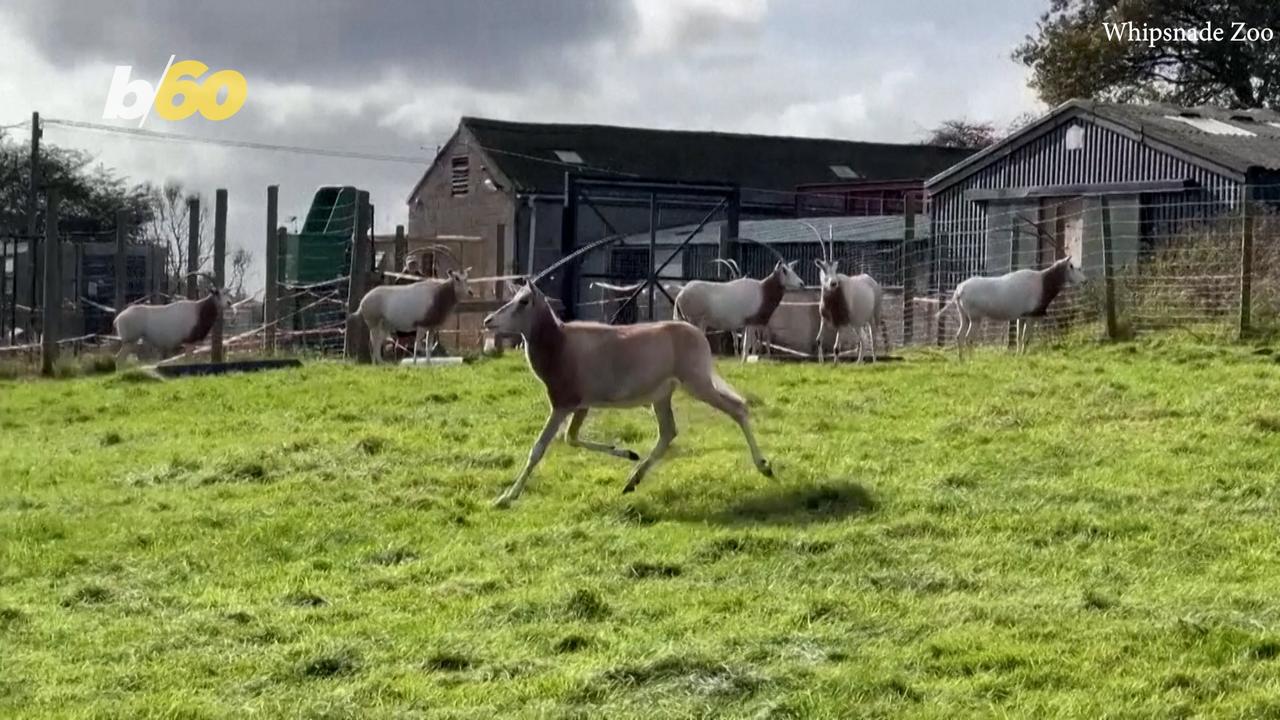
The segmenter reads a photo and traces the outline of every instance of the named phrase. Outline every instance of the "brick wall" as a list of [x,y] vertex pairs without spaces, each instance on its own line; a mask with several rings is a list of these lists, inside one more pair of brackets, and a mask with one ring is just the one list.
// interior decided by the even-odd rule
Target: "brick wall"
[[[469,261],[473,266],[473,276],[506,274],[511,261],[508,238],[514,231],[514,201],[507,190],[493,191],[484,186],[483,179],[490,177],[485,169],[486,159],[463,127],[441,151],[441,156],[409,202],[408,236],[412,238],[427,238],[445,235],[475,236],[482,239],[482,250],[469,252]],[[452,181],[454,157],[467,157],[468,169],[465,194],[454,195]]]

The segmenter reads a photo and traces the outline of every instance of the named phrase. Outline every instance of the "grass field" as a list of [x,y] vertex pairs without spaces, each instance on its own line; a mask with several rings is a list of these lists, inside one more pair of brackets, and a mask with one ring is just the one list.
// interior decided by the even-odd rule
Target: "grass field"
[[[779,478],[757,476],[734,424],[684,397],[676,405],[682,436],[634,496],[619,494],[630,463],[555,443],[520,501],[509,511],[488,506],[518,470],[546,413],[541,390],[518,356],[429,372],[314,363],[299,371],[149,383],[135,374],[69,380],[0,382],[0,717],[341,717],[378,718],[610,717],[1280,717],[1280,358],[1260,349],[1151,343],[1110,347],[1038,348],[1026,359],[989,351],[964,365],[927,353],[873,367],[721,364],[722,372],[752,403],[757,432]],[[584,435],[648,451],[656,429],[646,410],[593,414]]]

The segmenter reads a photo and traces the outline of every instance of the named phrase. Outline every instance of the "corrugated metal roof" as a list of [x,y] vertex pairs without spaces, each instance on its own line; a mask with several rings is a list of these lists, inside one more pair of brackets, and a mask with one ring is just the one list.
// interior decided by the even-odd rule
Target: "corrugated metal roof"
[[1004,158],[1018,148],[1043,136],[1075,118],[1096,119],[1128,130],[1141,142],[1148,145],[1166,145],[1229,174],[1244,175],[1252,169],[1280,170],[1280,113],[1263,109],[1235,110],[1213,107],[1188,108],[1163,104],[1131,104],[1073,100],[1062,104],[1039,120],[1007,138],[960,162],[928,180],[925,185],[930,193],[935,193]]
[[[734,183],[743,187],[789,192],[801,184],[839,180],[831,166],[846,166],[863,178],[874,179],[920,178],[934,174],[971,154],[973,150],[917,144],[893,144],[844,140],[575,124],[520,123],[464,116],[462,122],[505,176],[521,191],[561,192],[565,170],[609,171],[622,176]],[[564,162],[556,152],[570,149],[582,158],[583,165]]]

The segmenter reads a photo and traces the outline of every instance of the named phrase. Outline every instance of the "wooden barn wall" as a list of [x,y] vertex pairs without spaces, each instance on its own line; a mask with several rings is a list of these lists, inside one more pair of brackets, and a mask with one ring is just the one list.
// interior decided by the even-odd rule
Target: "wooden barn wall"
[[[1235,206],[1238,184],[1231,179],[1142,144],[1119,133],[1082,119],[1064,124],[930,197],[932,235],[937,241],[937,290],[948,291],[967,277],[985,271],[988,221],[986,204],[965,200],[967,190],[1100,183],[1115,183],[1191,179],[1202,187],[1197,193],[1154,198],[1149,209],[1144,208],[1143,220],[1154,232],[1165,231],[1187,216],[1208,214],[1211,208],[1226,209]],[[1082,149],[1066,150],[1065,131],[1075,123],[1086,130]]]

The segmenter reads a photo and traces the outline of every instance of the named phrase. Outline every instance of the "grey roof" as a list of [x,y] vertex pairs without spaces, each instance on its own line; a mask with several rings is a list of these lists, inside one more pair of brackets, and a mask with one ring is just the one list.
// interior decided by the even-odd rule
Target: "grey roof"
[[[1280,113],[1263,109],[1234,110],[1204,106],[1191,108],[1162,104],[1134,104],[1071,100],[1059,106],[1040,119],[1007,138],[960,162],[928,180],[926,186],[932,193],[1007,155],[1014,149],[1076,117],[1094,118],[1120,126],[1134,132],[1143,143],[1148,139],[1174,147],[1185,153],[1243,177],[1252,169],[1280,170]],[[1215,120],[1252,134],[1219,134],[1199,129],[1175,117]]]
[[[877,180],[926,178],[971,154],[974,150],[918,144],[898,144],[826,139],[577,124],[522,123],[464,116],[460,124],[468,129],[505,176],[521,191],[562,192],[565,170],[687,181],[734,183],[746,188],[791,192],[800,184],[834,182],[841,179],[830,166],[846,165],[864,179]],[[556,151],[573,151],[582,157],[583,165],[563,162]]]
[[[903,238],[904,224],[902,215],[888,216],[849,216],[795,219],[748,220],[739,222],[739,236],[768,244],[817,242],[817,235],[802,222],[809,223],[820,232],[824,241],[828,240],[828,231],[832,232],[834,242],[866,242],[899,241]],[[656,242],[660,245],[678,244],[697,226],[691,225],[660,229],[657,233]],[[691,242],[699,244],[720,242],[719,222],[703,226]],[[648,245],[650,235],[645,232],[627,236],[621,243],[628,245]],[[927,215],[916,214],[916,237],[927,237],[929,225]]]

